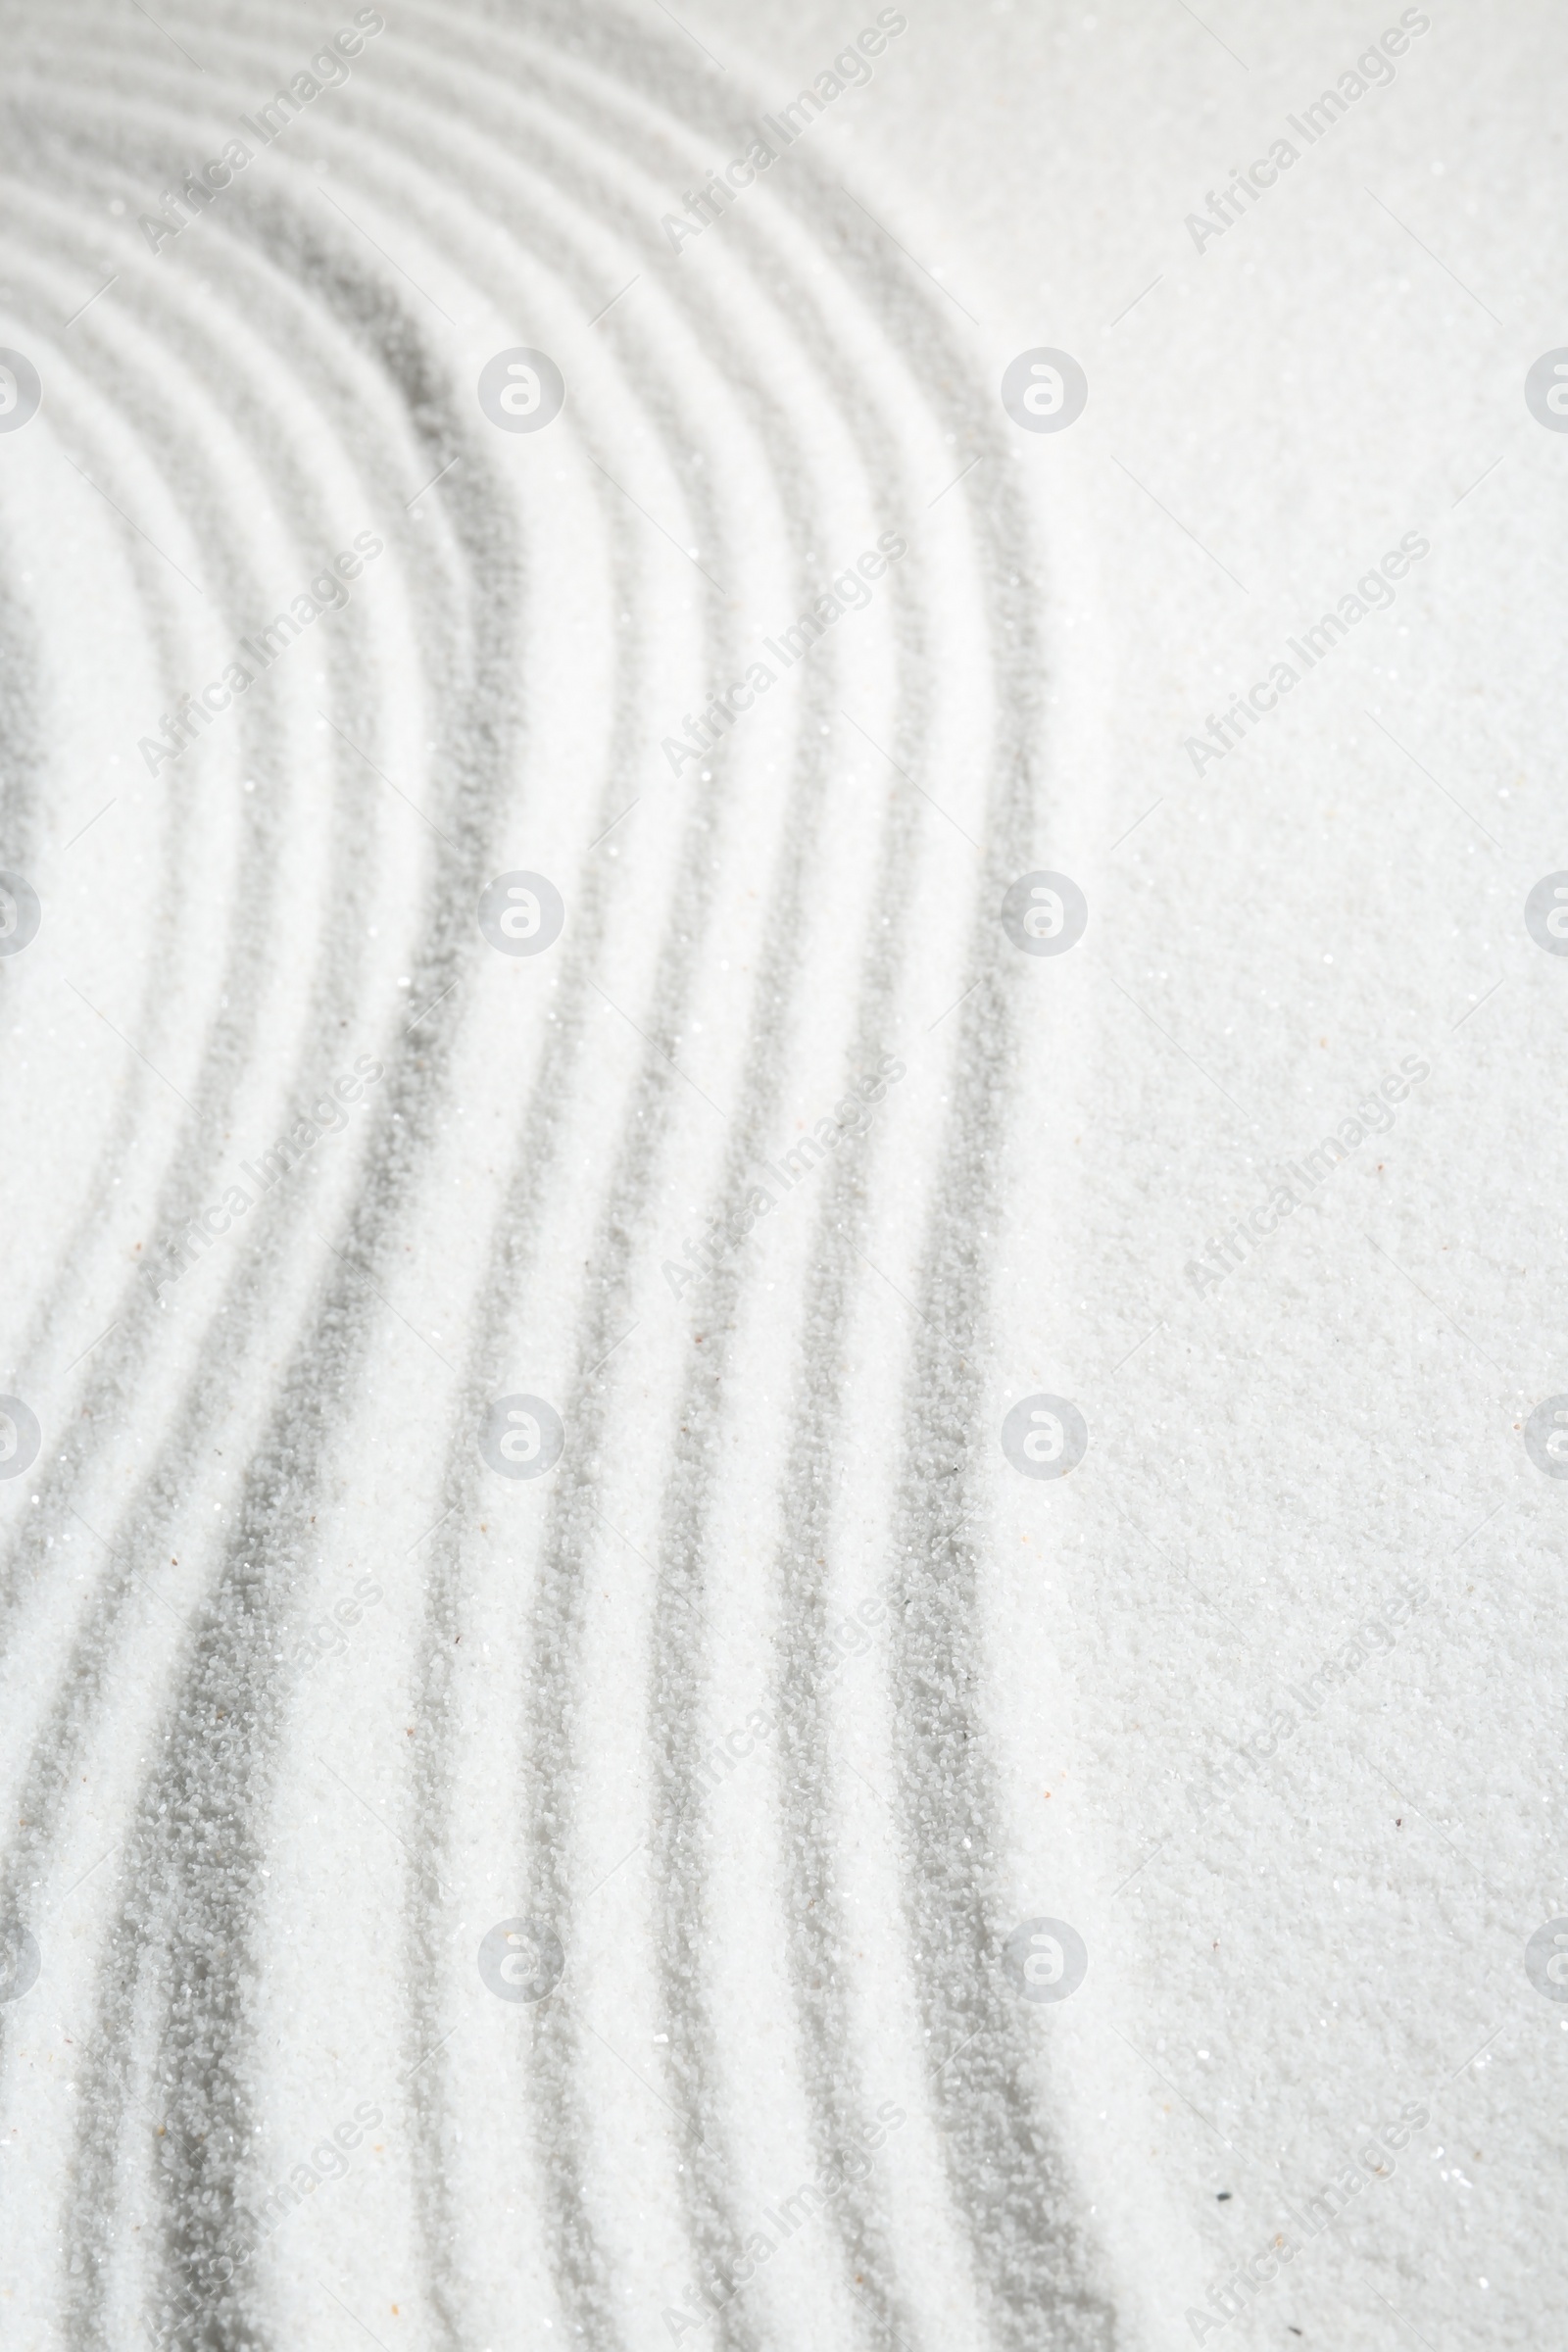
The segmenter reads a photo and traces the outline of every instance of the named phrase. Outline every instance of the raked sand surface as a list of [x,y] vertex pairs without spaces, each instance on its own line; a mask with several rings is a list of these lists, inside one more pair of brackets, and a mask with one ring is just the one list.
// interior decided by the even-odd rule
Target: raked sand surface
[[1550,6],[736,4],[56,5],[7,8],[0,371],[0,2352],[1509,2352],[1568,2334],[1565,1665],[1568,564],[1568,25]]

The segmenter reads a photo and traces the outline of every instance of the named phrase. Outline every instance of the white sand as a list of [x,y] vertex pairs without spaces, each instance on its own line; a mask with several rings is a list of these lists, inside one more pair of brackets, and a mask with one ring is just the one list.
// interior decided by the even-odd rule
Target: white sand
[[[1559,702],[1563,436],[1524,399],[1526,372],[1566,339],[1559,225],[1565,35],[1555,13],[1406,10],[1392,82],[1352,70],[1401,12],[919,7],[723,216],[671,246],[662,218],[879,11],[475,6],[368,10],[342,70],[263,149],[255,116],[357,12],[211,6],[8,15],[10,254],[0,340],[38,370],[41,405],[0,443],[0,956],[6,1244],[0,1388],[37,1417],[36,1460],[0,1484],[0,2347],[1544,2347],[1568,2312],[1557,2217],[1567,2015],[1528,1941],[1566,1910],[1552,1616],[1568,1488],[1541,1472],[1523,1425],[1565,1383],[1557,1109],[1566,960],[1542,951],[1523,905],[1566,864],[1552,721]],[[1004,1417],[1042,1396],[1081,1413],[1088,1451],[1068,1477],[1021,1477],[1002,1450]],[[1089,908],[1060,956],[1021,954],[999,918],[1019,876],[1065,874]],[[1020,429],[997,388],[1019,356],[1070,354],[1089,384],[1065,430]],[[481,892],[542,875],[561,895],[561,935],[536,955],[498,951]],[[520,350],[556,365],[565,405],[539,431],[512,432],[476,392]],[[184,173],[245,140],[255,152],[154,252],[141,225]],[[1300,150],[1223,234],[1186,225],[1282,137]],[[1284,662],[1298,674],[1222,759],[1187,743]],[[688,719],[761,664],[773,674],[708,756]],[[848,607],[797,662],[779,643],[834,578]],[[326,607],[263,668],[255,632]],[[1289,126],[1327,88],[1348,93],[1311,143]]]

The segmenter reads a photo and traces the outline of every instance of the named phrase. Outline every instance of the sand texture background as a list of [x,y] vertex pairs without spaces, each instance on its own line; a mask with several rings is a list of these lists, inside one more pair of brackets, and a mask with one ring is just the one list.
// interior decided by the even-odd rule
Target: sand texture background
[[1568,2327],[1561,2112],[1568,2068],[1562,1573],[1568,1460],[1562,1076],[1568,991],[1568,809],[1561,775],[1568,464],[1568,25],[1546,5],[735,6],[728,0],[165,6],[7,6],[0,444],[0,2349],[656,2352],[1285,2352],[1546,2347]]

